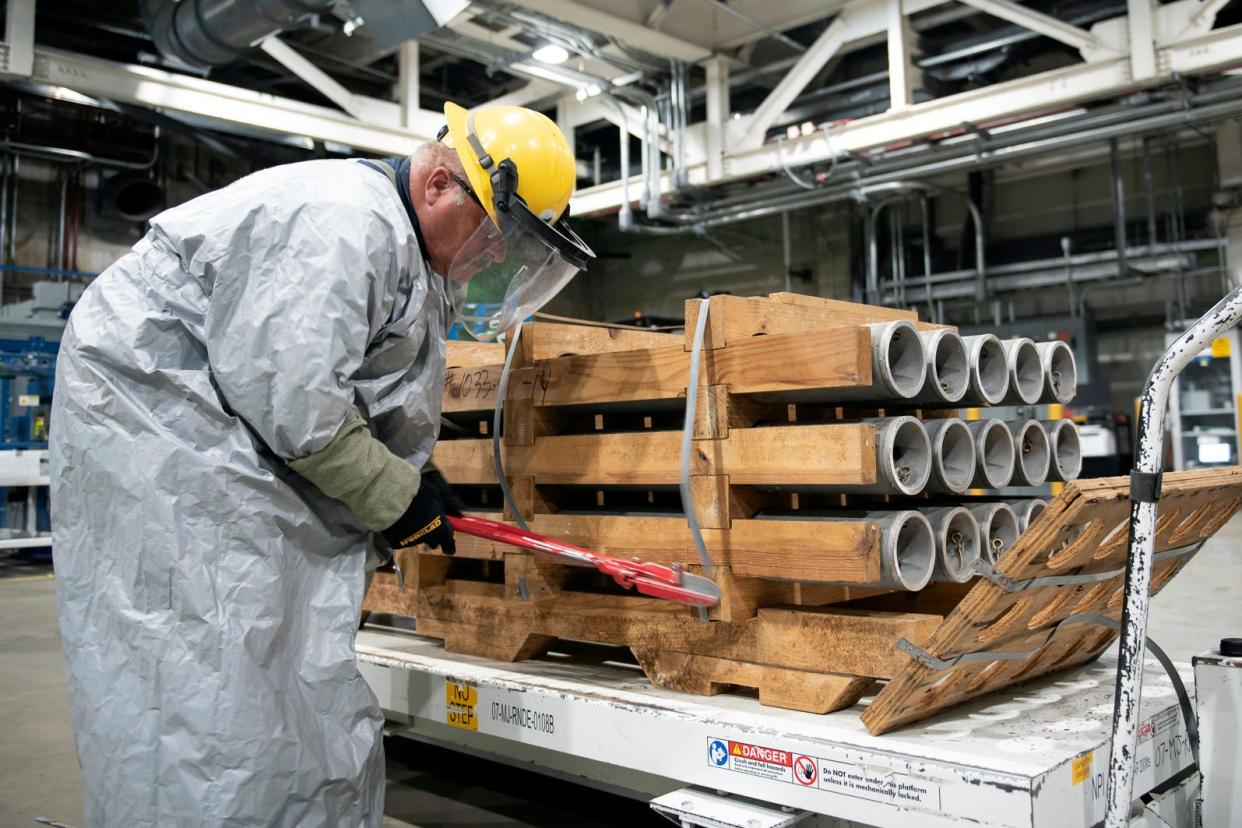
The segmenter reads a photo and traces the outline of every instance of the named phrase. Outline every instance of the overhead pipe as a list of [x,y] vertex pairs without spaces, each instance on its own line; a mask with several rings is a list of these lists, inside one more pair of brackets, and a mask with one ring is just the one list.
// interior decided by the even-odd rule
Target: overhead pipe
[[825,186],[814,191],[785,190],[760,199],[752,195],[738,200],[735,206],[712,211],[671,211],[667,217],[671,222],[709,227],[754,219],[789,209],[798,209],[854,198],[860,187],[919,177],[988,168],[1034,156],[1107,140],[1111,137],[1157,132],[1165,129],[1222,121],[1242,114],[1242,100],[1234,84],[1224,84],[1228,90],[1200,94],[1187,99],[1150,105],[1153,115],[1135,117],[1136,107],[1039,126],[1002,135],[990,135],[985,152],[974,142],[951,142],[916,154],[897,153],[889,160],[871,155],[866,160],[849,162],[849,176],[839,176],[843,183]]
[[1051,445],[1051,459],[1048,476],[1051,481],[1070,482],[1080,475],[1083,461],[1080,437],[1076,423],[1068,419],[1060,419],[1051,421],[1043,421],[1042,425],[1046,431]]
[[1045,387],[1045,378],[1042,367],[1040,354],[1032,340],[1023,337],[1005,340],[1001,343],[1005,354],[1006,364],[1009,374],[1009,389],[1001,402],[1005,405],[1032,405],[1038,402]]
[[990,334],[982,334],[962,338],[967,352],[969,376],[968,389],[960,402],[969,405],[990,406],[999,405],[1009,391],[1010,374],[1003,345],[998,338]]
[[[986,248],[982,213],[972,199],[953,189],[929,182],[912,180],[893,180],[871,185],[860,184],[857,191],[862,195],[892,194],[878,203],[867,215],[864,228],[867,238],[869,251],[867,281],[870,301],[877,304],[882,303],[879,281],[878,243],[876,236],[877,219],[881,211],[895,202],[914,195],[925,198],[927,192],[945,195],[955,195],[963,199],[971,215],[975,245],[975,299],[980,302],[986,298]],[[893,268],[895,275],[899,269],[898,253],[893,255]],[[904,305],[904,286],[899,288],[898,305]],[[900,281],[905,282],[903,270]],[[924,279],[929,278],[929,274],[924,273]]]
[[1006,502],[990,502],[967,507],[979,523],[982,544],[981,558],[991,565],[997,564],[1001,556],[1013,546],[1020,534],[1018,519],[1014,511]]
[[957,418],[929,419],[923,421],[931,444],[932,456],[932,474],[928,484],[928,491],[951,494],[962,494],[969,488],[974,478],[978,461],[975,437],[964,420]]
[[1125,276],[1128,269],[1125,249],[1127,240],[1124,183],[1122,175],[1118,138],[1114,137],[1109,140],[1109,150],[1111,185],[1114,215],[1114,232],[1118,271],[1118,276]]
[[1017,461],[1015,465],[1012,484],[1020,486],[1039,486],[1047,481],[1051,464],[1051,450],[1048,434],[1039,420],[1028,419],[1020,421],[1009,421],[1007,425],[1013,436]]
[[143,161],[132,161],[103,157],[79,150],[61,147],[8,140],[0,140],[0,151],[6,151],[18,155],[34,157],[54,162],[104,166],[132,170],[150,170],[159,159],[159,149],[160,127],[155,125],[152,132],[153,142],[151,157]]
[[913,402],[938,405],[954,405],[962,400],[970,387],[970,373],[969,360],[965,343],[960,335],[948,328],[919,332],[927,358],[926,378],[922,390],[913,398]]
[[1008,502],[1018,518],[1020,531],[1025,533],[1033,520],[1047,508],[1047,501],[1039,498],[1028,498]]
[[1039,354],[1041,370],[1043,375],[1043,386],[1039,402],[1069,404],[1073,399],[1077,387],[1076,360],[1072,349],[1064,341],[1057,340],[1035,344],[1036,349]]
[[974,488],[987,488],[998,489],[1008,485],[1013,476],[1016,463],[1015,443],[1011,432],[1003,421],[996,419],[986,419],[966,422],[975,442],[976,456],[975,472],[970,485]]
[[157,48],[165,56],[194,67],[207,67],[225,65],[243,57],[260,41],[274,34],[293,28],[314,15],[329,12],[336,0],[180,0],[142,0],[141,9],[144,22]]
[[981,531],[978,520],[968,508],[956,507],[921,508],[920,512],[930,521],[936,544],[936,558],[933,570],[932,580],[938,582],[964,583],[973,577],[976,565],[982,553]]

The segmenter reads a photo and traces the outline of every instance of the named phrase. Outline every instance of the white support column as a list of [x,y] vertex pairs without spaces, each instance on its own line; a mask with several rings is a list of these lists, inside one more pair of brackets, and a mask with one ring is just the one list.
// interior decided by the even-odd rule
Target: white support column
[[572,152],[575,148],[575,109],[578,103],[573,96],[563,96],[557,100],[556,111],[556,121],[558,126],[565,135]]
[[1039,33],[1081,50],[1102,48],[1102,45],[1096,37],[1088,31],[1043,13],[1027,8],[1009,0],[961,0],[964,4],[999,18]]
[[418,116],[420,84],[419,63],[420,58],[418,40],[408,40],[399,45],[398,62],[399,72],[397,92],[397,99],[400,105],[400,120],[401,126],[408,129],[412,128]]
[[903,0],[887,0],[888,24],[888,36],[887,40],[890,90],[890,109],[897,109],[908,106],[913,103],[913,93],[917,80],[917,71],[914,65],[912,56],[913,34],[903,10]]
[[[276,36],[270,36],[261,43],[262,50],[298,77],[314,88],[346,112],[363,121],[363,108],[352,93]],[[417,110],[417,101],[413,107]]]
[[[1224,123],[1217,129],[1216,140],[1219,179],[1222,190],[1231,190],[1242,195],[1242,120],[1232,120]],[[1234,285],[1242,284],[1242,206],[1232,208],[1226,217],[1222,231],[1225,242],[1225,254],[1231,280]]]
[[7,73],[29,78],[33,70],[35,18],[35,0],[8,0],[6,14],[5,41],[8,47]]
[[842,13],[824,31],[757,108],[750,119],[742,139],[743,146],[756,146],[762,143],[767,130],[801,92],[819,70],[846,43],[850,36],[846,15]]
[[729,65],[727,59],[722,57],[714,57],[703,64],[706,74],[706,154],[707,174],[708,180],[716,180],[723,177],[724,159],[727,147],[727,134],[728,124],[731,114],[729,80]]
[[1137,81],[1154,76],[1157,71],[1157,65],[1152,0],[1128,0],[1128,25],[1132,79]]

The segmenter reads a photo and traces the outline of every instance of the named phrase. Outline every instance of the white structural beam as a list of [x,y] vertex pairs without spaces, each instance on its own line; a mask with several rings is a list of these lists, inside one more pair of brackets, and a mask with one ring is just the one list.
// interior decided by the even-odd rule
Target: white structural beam
[[275,35],[265,39],[261,44],[261,49],[291,72],[334,103],[346,112],[361,120],[364,116],[363,107],[355,99],[355,95]]
[[731,112],[729,78],[729,65],[725,59],[717,57],[704,62],[706,77],[706,156],[707,174],[709,178],[721,178],[724,173],[724,159],[727,138],[726,133]]
[[[889,26],[887,0],[853,0],[842,8],[839,15],[773,90],[747,122],[741,140],[742,146],[756,146],[761,143],[767,130],[806,86],[821,68],[836,55],[864,45],[871,45],[886,36]],[[944,0],[903,0],[902,11],[907,16],[944,4]]]
[[850,37],[850,29],[843,12],[830,24],[768,95],[751,116],[742,138],[743,145],[761,144],[767,130],[803,90],[818,71],[845,43]]
[[575,96],[563,96],[557,100],[555,113],[557,126],[565,136],[572,152],[575,147],[575,123],[573,119],[577,103]]
[[398,70],[397,98],[400,108],[400,126],[410,130],[415,122],[419,108],[420,94],[420,64],[419,45],[416,40],[409,40],[400,44],[398,52]]
[[913,103],[913,95],[917,71],[914,65],[912,56],[913,34],[903,8],[903,0],[887,0],[888,18],[888,36],[887,40],[890,92],[890,108],[894,109],[907,106]]
[[662,57],[673,58],[689,62],[697,62],[709,58],[712,54],[709,48],[664,33],[630,20],[601,11],[581,3],[558,0],[510,0],[515,5],[593,31],[611,34],[627,44]]
[[1152,0],[1127,0],[1130,62],[1133,79],[1139,80],[1155,76],[1157,69],[1156,48]]
[[[690,155],[689,184],[704,187],[732,180],[745,179],[779,170],[782,162],[794,167],[825,161],[843,152],[863,151],[900,142],[960,131],[964,123],[982,125],[1123,93],[1151,84],[1153,79],[1133,79],[1128,56],[1075,65],[926,102],[853,121],[829,132],[823,131],[779,144],[734,147],[727,151],[723,177],[708,177],[704,156]],[[1163,47],[1159,51],[1160,75],[1153,80],[1168,80],[1174,72],[1192,76],[1242,65],[1242,23]],[[572,203],[575,216],[615,210],[620,205],[620,189],[617,181],[578,191]]]
[[999,18],[1039,33],[1081,50],[1099,49],[1101,45],[1097,38],[1088,31],[1048,15],[1020,5],[1010,0],[961,0],[964,4]]
[[390,155],[409,153],[421,143],[433,140],[444,119],[441,113],[419,110],[413,129],[400,128],[398,106],[388,103],[392,116],[388,121],[362,122],[337,110],[148,67],[119,63],[39,47],[36,51],[32,79],[92,96],[173,113],[184,113],[214,120],[345,145]]
[[8,0],[6,10],[5,39],[8,49],[5,69],[7,73],[24,77],[29,77],[33,69],[35,20],[35,0]]
[[487,105],[492,106],[507,105],[522,106],[562,92],[563,87],[548,81],[530,78],[525,86],[514,91],[488,101]]

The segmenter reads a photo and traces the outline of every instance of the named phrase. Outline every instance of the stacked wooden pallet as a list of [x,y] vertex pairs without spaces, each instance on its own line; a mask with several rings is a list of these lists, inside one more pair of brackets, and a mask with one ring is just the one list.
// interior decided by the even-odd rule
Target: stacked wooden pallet
[[[703,336],[689,458],[691,494],[710,565],[702,567],[678,494],[683,422],[699,302],[687,302],[687,335],[535,323],[525,325],[511,364],[500,453],[516,507],[533,531],[607,553],[684,566],[715,578],[724,596],[705,622],[684,607],[627,594],[589,573],[460,535],[455,559],[427,552],[403,559],[404,587],[380,572],[368,598],[368,609],[417,617],[418,633],[444,639],[447,650],[509,660],[533,657],[563,638],[629,647],[655,685],[710,694],[735,686],[757,688],[761,702],[822,713],[855,703],[879,679],[894,679],[912,664],[897,642],[926,645],[970,590],[971,559],[981,554],[993,563],[1018,534],[986,529],[971,551],[956,523],[935,537],[921,516],[954,507],[968,485],[1001,484],[974,455],[984,427],[970,434],[971,461],[947,484],[924,426],[937,438],[954,413],[933,389],[914,398],[885,393],[909,368],[892,349],[882,365],[877,346],[894,349],[893,337],[934,338],[939,327],[919,322],[913,313],[791,295],[712,298]],[[433,460],[480,515],[512,518],[502,501],[492,459],[492,412],[500,386],[503,345],[452,346],[443,409],[455,428],[444,430]],[[995,515],[1001,504],[971,500],[977,515]],[[1008,402],[980,391],[976,402]],[[922,589],[911,604],[905,591]]]

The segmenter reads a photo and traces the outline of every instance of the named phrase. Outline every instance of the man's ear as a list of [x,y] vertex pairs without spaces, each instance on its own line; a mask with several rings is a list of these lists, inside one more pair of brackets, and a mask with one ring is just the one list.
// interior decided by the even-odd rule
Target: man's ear
[[440,166],[435,168],[427,175],[424,194],[426,203],[430,206],[435,205],[439,199],[443,197],[454,183],[449,171],[446,167]]

